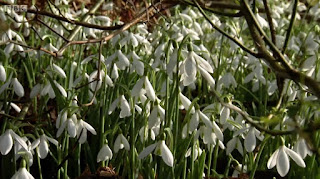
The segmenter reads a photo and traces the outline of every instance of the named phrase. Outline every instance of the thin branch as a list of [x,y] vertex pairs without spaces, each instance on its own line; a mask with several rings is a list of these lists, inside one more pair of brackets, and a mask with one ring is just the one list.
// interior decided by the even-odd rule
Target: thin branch
[[[53,14],[49,12],[44,11],[40,11],[33,9],[27,9],[27,13],[31,13],[37,15],[41,15],[53,18],[57,20],[58,20],[70,23],[76,25],[85,27],[90,28],[92,28],[100,30],[116,30],[122,27],[122,25],[108,26],[104,26],[92,24],[84,22],[73,20],[71,20],[61,16]],[[2,0],[0,0],[0,5],[13,5],[9,3]]]
[[[146,11],[142,12],[134,19],[130,22],[122,26],[119,30],[115,31],[107,36],[100,39],[92,39],[80,41],[71,41],[65,45],[57,52],[57,56],[62,56],[64,50],[71,45],[87,44],[92,43],[99,43],[102,41],[106,42],[107,41],[111,39],[115,36],[125,31],[131,27],[139,22],[146,17],[146,14],[150,14],[155,11],[155,8],[153,6],[149,6],[149,7]],[[155,5],[156,7],[160,5],[160,3],[158,3]]]
[[271,35],[272,41],[276,46],[276,34],[275,27],[274,27],[272,18],[270,10],[268,4],[267,0],[263,0],[265,10],[268,22]]
[[193,0],[193,1],[196,5],[201,13],[205,18],[211,25],[212,27],[223,35],[225,36],[236,44],[242,49],[248,53],[255,57],[256,57],[260,56],[255,52],[251,50],[245,46],[237,39],[231,36],[226,32],[224,31],[214,24],[203,10],[201,6],[198,4],[196,0]]
[[287,30],[285,41],[283,46],[282,53],[285,53],[287,47],[291,34],[293,27],[294,22],[296,15],[298,3],[298,0],[294,0],[293,10],[292,11],[291,18],[289,26]]
[[36,20],[42,24],[43,25],[47,27],[48,29],[56,34],[65,41],[68,42],[70,41],[64,37],[64,36],[59,33],[54,29],[52,28],[44,22],[38,18]]

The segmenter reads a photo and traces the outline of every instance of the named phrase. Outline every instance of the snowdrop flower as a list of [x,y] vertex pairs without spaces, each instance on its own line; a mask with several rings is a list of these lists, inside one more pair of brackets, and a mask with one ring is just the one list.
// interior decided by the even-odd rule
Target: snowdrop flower
[[66,75],[63,69],[62,68],[55,64],[53,64],[52,67],[55,72],[60,76],[63,78],[66,78]]
[[[178,107],[181,109],[189,110],[190,104],[191,106],[191,101],[185,96],[180,92],[179,95],[180,102],[182,103],[182,106]],[[193,105],[190,111],[191,113],[195,113],[195,107],[194,109]]]
[[41,138],[36,139],[32,144],[32,148],[36,148],[37,146],[37,152],[39,157],[42,159],[46,158],[47,155],[49,151],[49,144],[48,140],[49,141],[53,144],[57,146],[58,146],[58,141],[52,138],[47,136],[44,134],[39,137]]
[[152,144],[144,149],[139,155],[138,158],[141,159],[145,158],[147,156],[153,151],[155,150],[155,153],[161,156],[163,160],[168,166],[173,167],[173,165],[174,159],[172,154],[170,150],[165,143],[165,142],[166,141],[162,140],[156,143]]
[[120,103],[120,110],[121,108],[120,114],[120,118],[122,118],[126,117],[131,116],[131,109],[129,104],[124,95],[122,95],[114,101],[110,106],[109,111],[108,113],[111,114]]
[[102,85],[102,77],[104,76],[104,72],[101,70],[99,73],[99,78],[98,75],[98,70],[96,70],[92,72],[89,77],[88,81],[90,82],[89,86],[92,91],[95,91],[100,89]]
[[6,83],[3,84],[0,88],[0,94],[2,94],[2,92],[6,90],[9,86],[10,85],[12,80],[11,81],[11,77],[12,73]]
[[312,151],[309,148],[307,144],[305,139],[304,138],[300,138],[297,142],[295,146],[294,145],[294,150],[304,159],[307,155],[311,156],[312,155]]
[[229,120],[230,114],[230,109],[227,107],[223,106],[220,112],[220,122],[221,124],[225,124],[227,121],[228,118]]
[[157,126],[161,124],[161,121],[163,121],[165,117],[165,111],[159,104],[155,106],[154,107],[149,116],[148,124],[149,128],[150,129],[155,126]]
[[79,138],[79,143],[82,144],[87,140],[87,131],[89,131],[94,135],[96,135],[97,134],[94,128],[89,124],[81,119],[80,119],[78,123],[77,136],[79,136],[81,132],[80,140]]
[[31,89],[30,96],[31,99],[35,97],[40,93],[41,89],[41,84],[37,83],[39,84],[37,84]]
[[77,118],[75,114],[72,115],[72,116],[62,123],[57,132],[57,137],[59,137],[62,133],[67,126],[67,128],[68,133],[72,138],[76,137],[77,131],[77,125],[78,123]]
[[113,60],[117,58],[119,60],[116,63],[118,68],[122,70],[123,70],[130,65],[130,62],[127,57],[123,54],[121,50],[117,50],[114,54],[107,58],[106,62],[105,60],[106,65],[111,64]]
[[14,91],[19,97],[23,97],[24,95],[24,89],[20,82],[19,82],[17,78],[13,78],[12,81]]
[[262,134],[261,136],[260,130],[259,132],[256,128],[252,127],[251,127],[248,132],[245,138],[244,143],[245,148],[247,152],[251,152],[255,149],[256,145],[256,138],[260,139],[258,140],[263,140],[264,136]]
[[227,143],[226,154],[228,155],[236,148],[238,150],[241,155],[243,155],[244,150],[243,149],[242,144],[239,138],[238,137],[234,137]]
[[5,82],[6,80],[6,72],[4,66],[3,67],[2,63],[0,63],[0,81]]
[[109,144],[104,144],[102,148],[100,150],[97,156],[97,163],[99,163],[101,161],[111,160],[113,156],[113,155],[112,151],[108,145]]
[[[202,151],[202,149],[197,145],[199,144],[197,144],[193,154],[193,161],[195,161],[200,155],[201,157]],[[187,151],[185,155],[185,157],[189,157],[190,156],[192,152],[192,148],[190,147]]]
[[130,65],[132,65],[130,69],[131,69],[131,72],[135,71],[141,76],[143,76],[144,72],[144,63],[140,61],[141,58],[134,52],[136,51],[132,51],[129,55],[129,57],[127,57],[132,59],[132,64]]
[[16,142],[20,144],[25,150],[28,150],[28,146],[25,141],[12,130],[11,129],[7,129],[4,134],[3,133],[0,137],[0,150],[2,155],[7,155],[11,150],[14,142]]
[[116,139],[114,145],[114,152],[116,153],[121,149],[126,148],[124,149],[128,151],[130,150],[130,146],[127,140],[123,135],[124,134],[119,134]]
[[[144,95],[144,91],[145,92],[147,96],[151,101],[155,101],[157,98],[157,97],[154,90],[152,85],[149,80],[147,76],[145,76],[138,80],[137,82],[134,86],[132,90],[133,97],[141,97],[141,95],[142,91]],[[145,87],[143,88],[143,85]],[[142,90],[144,89],[145,89],[146,90]]]
[[20,168],[14,175],[13,175],[11,179],[34,179],[34,177],[29,173],[25,167]]
[[305,163],[302,158],[299,154],[283,145],[283,146],[280,147],[272,154],[267,163],[267,168],[270,169],[276,166],[277,170],[281,177],[284,177],[288,172],[290,168],[290,163],[288,155],[295,161],[297,165],[304,168],[306,167]]

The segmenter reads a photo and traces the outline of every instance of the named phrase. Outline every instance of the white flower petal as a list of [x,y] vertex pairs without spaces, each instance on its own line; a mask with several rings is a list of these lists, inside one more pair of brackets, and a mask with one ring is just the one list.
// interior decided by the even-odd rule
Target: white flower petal
[[6,132],[2,135],[0,137],[0,150],[2,155],[7,155],[10,151],[13,145],[13,141],[12,137],[10,133],[10,130],[6,130]]
[[255,133],[253,128],[251,128],[248,133],[244,141],[244,145],[246,150],[249,152],[251,152],[255,149],[256,145],[256,140]]
[[204,122],[206,126],[212,129],[213,128],[212,121],[210,121],[210,119],[203,113],[199,110],[195,111],[199,114],[199,116],[202,121],[203,122]]
[[144,149],[143,150],[139,155],[138,158],[141,159],[145,158],[147,156],[154,150],[158,143],[155,143],[150,145]]
[[0,63],[0,81],[5,82],[6,80],[6,72],[4,66],[3,67],[2,63]]
[[53,70],[59,75],[63,78],[66,78],[66,74],[63,69],[55,64],[53,64]]
[[30,93],[30,98],[33,98],[39,94],[41,90],[41,84],[36,84],[32,89]]
[[294,151],[284,146],[284,149],[285,151],[297,164],[298,165],[301,167],[305,168],[306,166],[305,162],[304,161],[301,156]]
[[39,152],[39,157],[42,159],[46,158],[47,155],[49,151],[49,147],[47,142],[44,136],[43,135],[40,137]]
[[284,177],[288,172],[290,168],[290,165],[289,158],[285,151],[284,152],[284,148],[283,146],[279,148],[279,152],[277,158],[277,165],[276,165],[278,173],[279,173],[281,177]]
[[100,150],[97,156],[97,163],[101,161],[111,160],[113,156],[112,152],[108,145],[106,144],[104,144],[102,148]]
[[152,101],[155,101],[156,97],[155,91],[154,90],[149,80],[148,79],[147,75],[145,78],[145,87],[148,98]]
[[173,167],[173,156],[171,152],[167,146],[166,145],[164,140],[163,139],[160,143],[161,156],[163,160],[168,166]]
[[12,82],[15,93],[20,97],[23,97],[24,95],[24,89],[20,82],[19,82],[17,78],[13,78]]
[[267,164],[267,168],[270,169],[274,167],[276,165],[278,156],[279,149],[277,149],[271,156],[268,161]]

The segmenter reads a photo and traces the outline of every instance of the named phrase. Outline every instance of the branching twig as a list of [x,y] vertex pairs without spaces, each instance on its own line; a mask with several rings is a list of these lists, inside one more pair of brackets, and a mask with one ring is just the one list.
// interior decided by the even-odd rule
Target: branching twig
[[199,10],[205,18],[211,25],[211,26],[223,35],[225,36],[236,44],[242,49],[253,56],[258,58],[260,56],[257,53],[251,50],[245,46],[237,39],[233,37],[232,37],[226,32],[221,29],[213,23],[203,10],[201,6],[198,4],[196,0],[193,0],[194,4],[195,3]]

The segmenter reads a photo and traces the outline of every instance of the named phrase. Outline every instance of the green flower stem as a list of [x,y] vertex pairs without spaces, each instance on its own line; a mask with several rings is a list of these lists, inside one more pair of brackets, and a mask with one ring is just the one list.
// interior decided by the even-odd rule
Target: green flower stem
[[262,142],[258,153],[255,159],[254,165],[251,171],[250,175],[250,179],[253,179],[258,166],[261,155],[265,146],[267,142],[270,137],[270,135],[267,135]]
[[[212,170],[215,171],[216,171],[217,163],[219,149],[218,140],[217,138],[216,144],[214,148],[214,154]],[[214,178],[216,175],[217,174],[214,174]]]
[[211,178],[210,177],[211,173],[210,174],[211,170],[212,157],[213,149],[213,145],[212,147],[210,144],[209,149],[208,163],[207,166],[208,166],[207,173],[207,177]]

